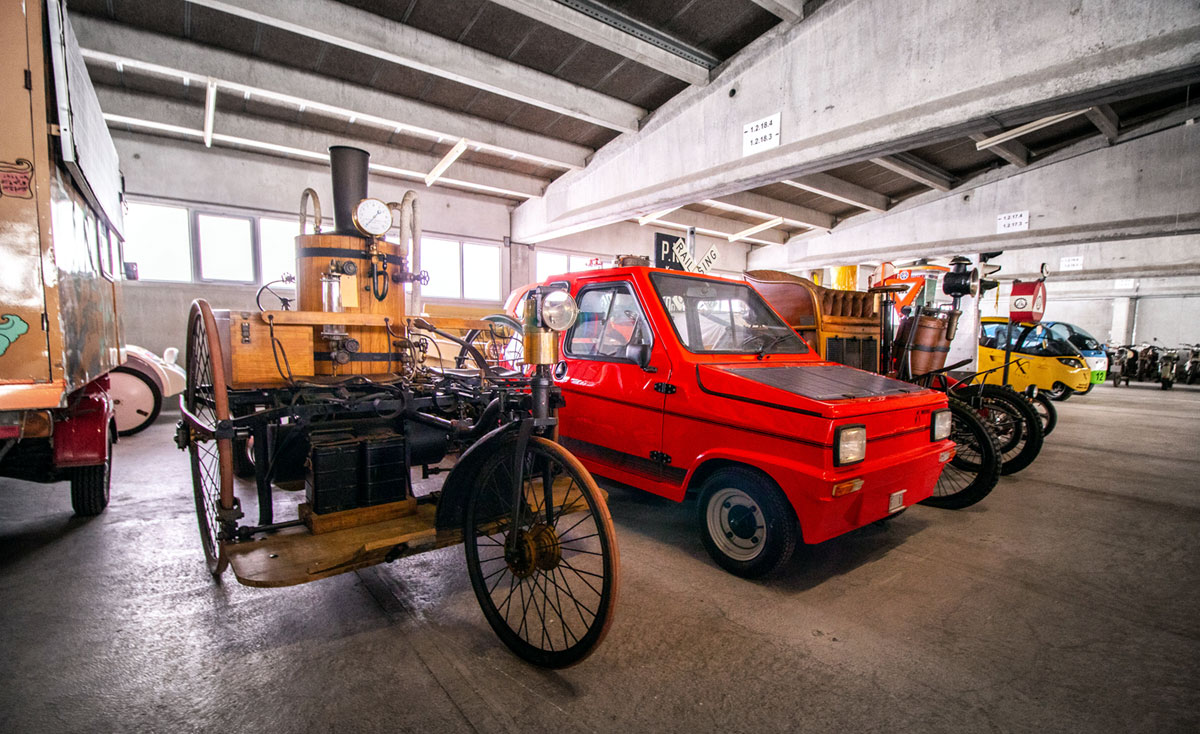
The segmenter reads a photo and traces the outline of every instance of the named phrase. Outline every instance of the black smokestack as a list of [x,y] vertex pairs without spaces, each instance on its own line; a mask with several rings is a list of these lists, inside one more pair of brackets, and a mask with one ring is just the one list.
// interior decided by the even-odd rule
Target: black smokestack
[[361,236],[353,224],[353,213],[358,203],[367,196],[369,161],[370,154],[366,151],[350,146],[330,146],[329,150],[331,165],[334,206],[335,234]]

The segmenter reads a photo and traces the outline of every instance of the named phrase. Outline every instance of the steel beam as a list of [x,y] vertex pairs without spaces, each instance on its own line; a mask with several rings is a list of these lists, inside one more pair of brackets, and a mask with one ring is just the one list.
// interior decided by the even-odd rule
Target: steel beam
[[635,132],[646,111],[639,107],[552,76],[377,15],[331,0],[188,0],[195,4],[416,70],[621,132]]
[[430,139],[465,137],[484,151],[558,168],[581,169],[592,149],[401,97],[235,53],[86,16],[73,17],[72,21],[87,63],[120,67],[127,73],[147,74],[203,83],[215,78],[219,87],[275,103],[321,111],[375,127],[403,132]]

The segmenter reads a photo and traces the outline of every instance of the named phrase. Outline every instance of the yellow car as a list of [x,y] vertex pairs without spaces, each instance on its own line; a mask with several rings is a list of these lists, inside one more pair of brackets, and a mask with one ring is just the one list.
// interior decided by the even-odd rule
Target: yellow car
[[[1042,324],[1026,323],[1015,323],[1011,335],[1013,365],[1009,366],[1008,385],[1021,392],[1031,385],[1057,399],[1062,400],[1074,393],[1086,390],[1090,384],[1091,373],[1083,356],[1070,342],[1057,336]],[[1008,320],[997,317],[986,317],[982,320],[978,370],[985,371],[1003,365],[1005,356],[1005,341],[1008,334]],[[1003,384],[1003,368],[985,375],[984,381],[991,384]]]

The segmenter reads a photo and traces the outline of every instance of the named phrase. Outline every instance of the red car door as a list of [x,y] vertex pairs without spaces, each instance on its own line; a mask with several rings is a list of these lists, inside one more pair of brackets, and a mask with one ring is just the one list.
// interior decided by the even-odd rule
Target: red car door
[[[643,487],[661,481],[666,473],[660,459],[664,402],[672,368],[667,352],[655,337],[632,285],[627,280],[586,284],[575,294],[580,308],[579,320],[563,339],[563,356],[568,368],[555,376],[567,403],[561,410],[560,438],[565,446],[582,457],[596,473]],[[649,362],[644,369],[629,348],[644,345],[650,346]]]

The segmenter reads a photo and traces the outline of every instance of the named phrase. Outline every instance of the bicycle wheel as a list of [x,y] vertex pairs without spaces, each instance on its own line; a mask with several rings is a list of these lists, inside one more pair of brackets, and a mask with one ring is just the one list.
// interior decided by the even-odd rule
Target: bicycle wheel
[[1028,467],[1040,452],[1044,441],[1044,433],[1041,420],[1033,407],[1022,397],[1006,386],[986,385],[965,386],[954,390],[955,396],[971,405],[996,438],[1002,464],[1001,474],[1009,475]]
[[[491,314],[481,319],[489,324],[487,329],[471,329],[464,337],[464,341],[476,348],[490,366],[505,370],[520,370],[523,365],[523,344],[521,338],[522,328],[520,323],[506,314]],[[455,368],[472,368],[477,366],[466,348],[460,348],[455,360]]]
[[531,436],[522,464],[521,497],[514,506],[514,458],[516,437],[502,442],[484,465],[464,511],[464,542],[468,571],[474,593],[492,629],[515,654],[534,665],[559,669],[582,661],[602,641],[611,623],[619,584],[619,558],[611,518],[603,498],[587,470],[563,448],[547,439]]
[[1032,399],[1032,405],[1038,413],[1043,425],[1043,432],[1044,436],[1049,436],[1057,425],[1057,411],[1051,399],[1040,392]]
[[187,374],[184,401],[186,412],[183,423],[189,434],[187,443],[192,473],[194,498],[200,535],[207,566],[212,575],[220,576],[229,564],[222,547],[222,541],[229,537],[231,530],[220,518],[220,510],[233,508],[233,473],[232,440],[213,437],[218,422],[230,419],[228,400],[220,345],[212,312],[206,300],[193,301],[188,321],[188,336],[186,348]]
[[921,502],[926,505],[947,509],[961,509],[975,504],[988,495],[997,484],[1001,471],[999,452],[989,430],[969,406],[951,397],[948,404],[952,414],[951,439],[957,444],[954,458],[945,465],[936,485],[932,496]]

